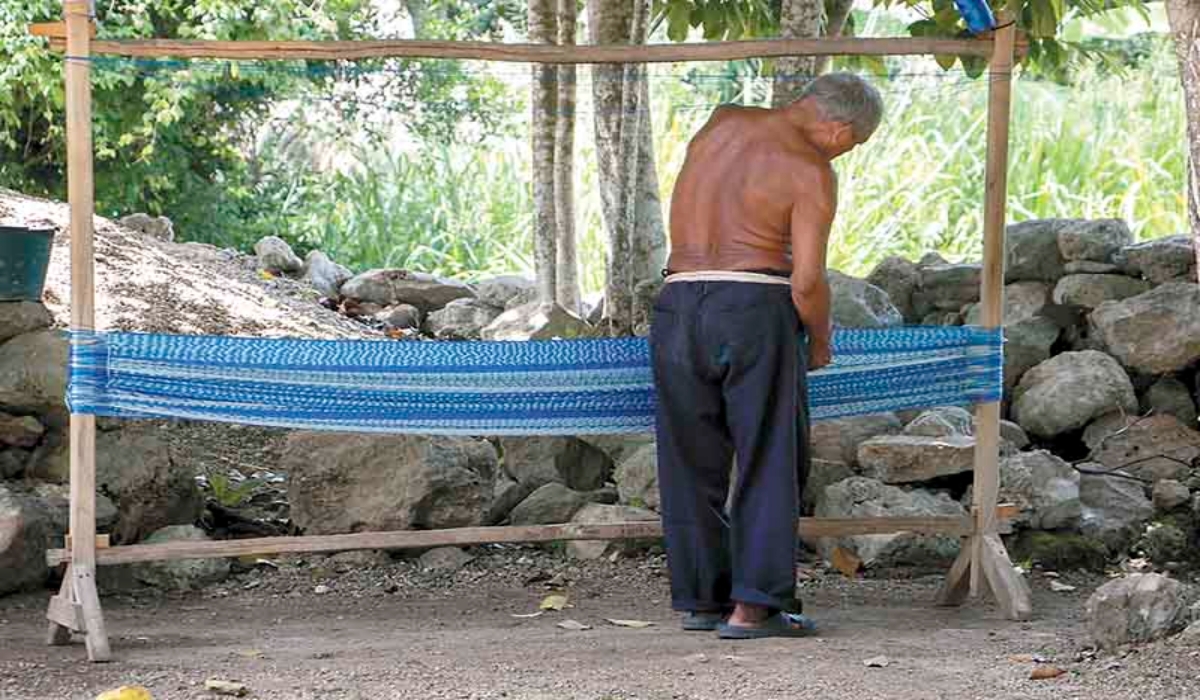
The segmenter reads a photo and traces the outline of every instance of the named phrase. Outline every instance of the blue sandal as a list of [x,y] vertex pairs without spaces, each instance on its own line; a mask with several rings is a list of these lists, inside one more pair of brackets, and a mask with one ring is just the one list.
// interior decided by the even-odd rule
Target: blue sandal
[[692,611],[686,613],[682,620],[682,628],[686,631],[712,631],[717,630],[727,617],[727,613],[710,611]]
[[737,640],[756,639],[779,637],[806,637],[815,635],[817,630],[816,624],[812,619],[800,614],[781,612],[765,619],[761,625],[753,627],[734,625],[724,622],[717,626],[718,636],[723,639]]

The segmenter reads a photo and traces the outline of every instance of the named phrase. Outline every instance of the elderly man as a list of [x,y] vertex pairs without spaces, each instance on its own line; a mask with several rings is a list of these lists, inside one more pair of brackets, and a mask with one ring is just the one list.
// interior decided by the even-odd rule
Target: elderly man
[[[837,184],[831,161],[869,139],[881,120],[882,102],[877,90],[851,74],[829,74],[812,81],[797,101],[779,110],[720,106],[692,141],[672,196],[670,229],[672,249],[664,288],[656,302],[651,340],[657,394],[658,468],[673,608],[684,612],[683,629],[716,631],[725,639],[807,635],[816,628],[799,610],[795,594],[796,526],[807,469],[806,371],[831,363],[830,293],[826,276],[826,247],[836,208]],[[736,482],[730,494],[730,465],[736,454]]]

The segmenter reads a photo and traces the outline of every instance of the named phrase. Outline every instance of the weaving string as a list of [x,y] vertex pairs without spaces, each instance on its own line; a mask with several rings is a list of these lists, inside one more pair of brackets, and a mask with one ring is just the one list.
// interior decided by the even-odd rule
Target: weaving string
[[[68,399],[72,412],[127,418],[165,417],[308,429],[455,435],[561,435],[651,432],[654,427],[655,400],[648,342],[641,338],[515,342],[439,342],[337,341],[92,332],[72,333]],[[834,334],[834,365],[809,375],[808,393],[813,420],[914,408],[998,401],[1002,390],[1002,334],[998,329],[918,326],[876,330],[844,329]]]

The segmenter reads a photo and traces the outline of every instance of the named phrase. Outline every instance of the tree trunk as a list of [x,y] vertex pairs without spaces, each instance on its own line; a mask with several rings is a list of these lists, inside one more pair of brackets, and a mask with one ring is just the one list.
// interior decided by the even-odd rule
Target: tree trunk
[[1187,182],[1190,228],[1197,259],[1197,269],[1200,276],[1200,0],[1167,0],[1166,7],[1172,33],[1175,41],[1181,80],[1184,92],[1188,140],[1188,178]]
[[[531,103],[532,178],[533,182],[535,270],[540,300],[544,302],[555,301],[558,293],[555,191],[555,139],[556,135],[555,114],[557,110],[557,67],[545,64],[534,64],[532,68]],[[528,7],[528,38],[531,43],[554,43],[557,39],[556,16],[556,0],[530,0]]]
[[[557,111],[556,115],[554,180],[555,210],[557,227],[556,270],[557,300],[563,307],[577,313],[581,311],[574,206],[574,166],[576,83],[576,66],[565,64],[557,67]],[[557,36],[559,45],[574,45],[577,25],[576,0],[558,0]]]
[[[654,155],[648,91],[643,65],[597,65],[592,67],[595,140],[598,160],[603,215],[609,243],[604,316],[611,330],[626,331],[632,327],[633,291],[636,284],[657,274],[665,258],[666,242]],[[594,44],[644,43],[649,11],[646,0],[590,0],[589,5],[589,40]]]
[[[840,37],[853,8],[853,0],[830,0],[825,8],[826,14],[826,21],[820,36],[829,37]],[[813,75],[819,75],[825,72],[828,68],[831,60],[831,56],[821,56],[816,59]]]
[[[775,64],[775,75],[773,82],[772,102],[774,107],[780,107],[788,104],[795,100],[806,85],[816,75],[818,64],[817,57],[791,57],[778,59]],[[782,0],[780,23],[780,38],[816,38],[820,36],[824,7],[824,0]]]

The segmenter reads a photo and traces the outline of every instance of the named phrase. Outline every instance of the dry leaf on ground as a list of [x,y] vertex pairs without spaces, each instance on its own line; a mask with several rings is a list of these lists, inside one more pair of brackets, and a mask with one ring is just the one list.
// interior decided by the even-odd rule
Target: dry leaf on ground
[[566,608],[569,602],[566,595],[548,595],[541,603],[539,608],[544,611],[549,610],[560,611]]
[[1033,669],[1030,675],[1030,680],[1044,680],[1056,678],[1067,673],[1066,670],[1056,666],[1048,665],[1039,665]]
[[591,626],[581,623],[572,619],[568,619],[558,623],[557,626],[564,629],[572,631],[583,631],[592,629]]
[[654,623],[649,621],[616,619],[606,619],[606,621],[616,626],[634,628],[646,628],[654,625]]

